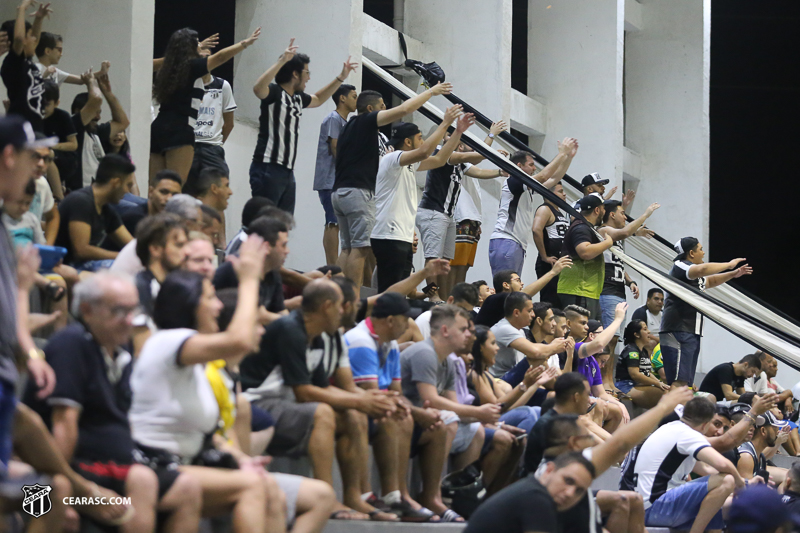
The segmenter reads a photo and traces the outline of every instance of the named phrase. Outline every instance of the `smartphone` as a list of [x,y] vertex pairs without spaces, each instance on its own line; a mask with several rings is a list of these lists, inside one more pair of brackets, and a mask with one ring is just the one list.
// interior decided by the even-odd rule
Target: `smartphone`
[[520,441],[526,437],[527,437],[527,433],[522,433],[524,434],[518,435],[515,438],[516,441]]
[[438,286],[435,282],[431,282],[422,289],[422,292],[426,294],[433,290],[438,290]]
[[587,414],[589,413],[596,407],[597,403],[592,403],[587,410]]

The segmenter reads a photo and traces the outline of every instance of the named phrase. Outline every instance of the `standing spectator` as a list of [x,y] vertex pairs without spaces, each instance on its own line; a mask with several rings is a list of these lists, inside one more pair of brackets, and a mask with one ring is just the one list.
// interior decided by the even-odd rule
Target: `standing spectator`
[[564,238],[562,254],[572,258],[573,267],[559,276],[558,289],[558,296],[563,306],[576,305],[589,310],[590,314],[589,318],[597,319],[601,318],[600,297],[604,283],[605,267],[603,253],[613,245],[613,239],[607,235],[604,240],[598,240],[591,226],[598,226],[602,221],[605,212],[602,198],[599,194],[593,193],[579,200],[576,207],[586,221],[578,218],[573,220]]
[[651,374],[652,370],[651,356],[647,347],[649,343],[649,332],[647,326],[643,321],[634,319],[626,326],[623,338],[625,345],[620,355],[616,373],[616,388],[629,396],[635,405],[648,409],[656,405],[660,399],[670,387]]
[[739,401],[739,396],[745,393],[744,384],[746,379],[752,378],[761,373],[761,362],[758,356],[753,353],[745,356],[737,363],[728,362],[716,366],[706,374],[700,386],[699,391],[713,394],[717,402],[728,402],[735,403]]
[[650,340],[657,344],[659,340],[659,336],[661,329],[662,315],[662,311],[664,304],[664,293],[662,289],[655,287],[649,290],[647,294],[647,299],[644,305],[635,310],[632,316],[632,320],[640,320],[646,323],[650,336]]
[[[220,235],[225,235],[224,213],[228,206],[228,202],[233,193],[230,187],[230,180],[228,174],[218,167],[207,167],[200,172],[197,178],[196,187],[196,196],[201,202],[217,211],[222,217],[222,224],[220,230]],[[224,248],[224,241],[219,248]]]
[[56,67],[59,63],[63,55],[63,41],[62,36],[54,33],[42,31],[35,50],[36,58],[35,63],[43,80],[51,80],[60,87],[62,83],[66,83],[74,85],[82,85],[83,83],[80,76],[70,74]]
[[[388,287],[409,276],[413,267],[413,251],[414,231],[418,200],[417,196],[416,171],[434,168],[444,164],[457,145],[462,133],[471,125],[472,115],[465,115],[458,120],[456,130],[447,145],[435,156],[430,156],[436,145],[440,142],[453,120],[458,117],[461,106],[453,106],[447,110],[439,127],[424,142],[419,127],[412,123],[401,123],[395,127],[390,143],[395,150],[381,158],[376,182],[375,197],[376,214],[374,227],[370,236],[370,243],[376,259],[378,284],[378,292],[384,292]],[[419,230],[424,241],[429,238],[429,246],[433,244],[433,239],[427,227]]]
[[74,171],[75,152],[78,148],[77,133],[70,115],[64,110],[58,108],[60,101],[60,91],[58,85],[53,80],[45,80],[43,96],[43,134],[49,137],[53,136],[58,138],[58,144],[53,146],[54,160],[49,162],[46,171],[40,175],[47,175],[53,195],[60,200],[65,196],[61,176],[70,176]]
[[327,264],[335,264],[338,258],[339,231],[337,219],[333,209],[331,197],[335,176],[335,164],[339,135],[346,124],[348,116],[356,111],[357,95],[356,88],[349,84],[342,84],[333,94],[332,99],[336,107],[322,120],[318,142],[313,190],[317,191],[325,213],[325,227],[323,235],[323,244]]
[[[538,252],[535,267],[537,277],[541,277],[547,273],[561,256],[563,241],[570,224],[570,218],[550,200],[545,198],[544,202],[535,212],[532,224],[533,240]],[[548,302],[560,309],[561,304],[557,294],[558,276],[555,276],[540,292],[540,301]],[[564,201],[566,201],[566,194],[560,181],[548,189]]]
[[68,249],[64,261],[79,270],[96,271],[101,268],[109,268],[119,253],[102,248],[107,238],[112,240],[121,247],[129,243],[132,237],[111,205],[119,202],[131,185],[135,168],[126,158],[116,155],[109,155],[102,158],[99,165],[94,183],[71,194],[58,206],[61,220],[56,244]]
[[304,54],[298,54],[292,37],[288,47],[274,64],[259,77],[252,90],[261,101],[260,125],[258,139],[250,169],[250,183],[253,196],[263,196],[269,198],[280,208],[293,214],[295,206],[296,184],[293,171],[299,142],[299,123],[303,108],[319,107],[345,82],[349,74],[359,66],[350,61],[350,57],[344,62],[342,70],[337,77],[313,95],[305,93],[306,84],[310,80],[309,57]]
[[394,122],[418,109],[434,95],[449,94],[452,88],[450,83],[441,83],[388,111],[381,95],[375,91],[364,91],[358,96],[357,103],[358,114],[350,119],[342,131],[337,146],[336,166],[332,202],[339,224],[341,253],[338,263],[343,269],[346,276],[356,283],[358,297],[364,276],[365,259],[371,254],[370,239],[375,222],[375,192],[380,153],[378,138],[378,128]]
[[10,42],[10,47],[0,69],[0,75],[7,90],[9,103],[8,114],[19,114],[32,125],[34,131],[43,131],[43,114],[42,87],[43,81],[35,64],[32,59],[40,36],[43,20],[51,14],[50,4],[41,3],[35,13],[33,25],[25,20],[29,8],[36,5],[35,0],[24,0],[17,8],[17,19],[4,22],[0,27],[7,35]]
[[[668,384],[693,385],[699,354],[703,323],[703,317],[693,306],[668,293],[665,302],[659,339],[661,343],[663,361]],[[705,252],[697,239],[693,237],[683,237],[673,246],[678,253],[670,270],[669,275],[701,291],[712,288],[742,276],[752,274],[753,270],[748,264],[736,267],[746,259],[738,258],[726,263],[703,263]]]
[[153,87],[154,98],[160,105],[158,113],[151,126],[150,167],[149,172],[151,181],[158,171],[166,168],[176,171],[185,184],[192,164],[194,155],[195,129],[200,105],[203,99],[205,85],[202,79],[213,70],[228,61],[254,43],[260,37],[260,28],[256,29],[248,38],[207,57],[202,56],[197,33],[187,27],[173,33],[170,38]]
[[[192,163],[184,191],[188,194],[199,196],[195,188],[195,182],[201,171],[207,168],[219,169],[226,177],[230,177],[230,171],[225,159],[224,144],[235,126],[234,112],[237,108],[230,85],[227,80],[214,76],[209,72],[202,77],[204,95],[198,111],[197,119],[194,127],[195,141],[195,149]],[[206,57],[211,54],[209,48],[203,48],[200,52],[200,57]]]
[[100,273],[76,285],[72,309],[79,321],[54,335],[44,350],[56,373],[56,389],[48,400],[44,418],[52,421],[52,431],[59,449],[66,459],[74,464],[78,473],[101,486],[130,497],[135,514],[125,527],[128,531],[154,531],[156,522],[156,512],[170,512],[165,529],[169,531],[189,531],[199,526],[201,496],[198,483],[192,476],[163,468],[152,471],[134,460],[134,441],[129,423],[131,356],[123,347],[129,340],[133,315],[138,305],[138,298],[135,287],[128,277],[108,273]]
[[[445,163],[437,168],[430,168],[427,174],[423,194],[419,204],[417,225],[419,229],[426,260],[445,258],[460,264],[459,268],[453,267],[449,276],[435,281],[439,284],[439,296],[446,299],[453,284],[465,281],[467,269],[473,264],[482,217],[480,211],[480,193],[476,184],[470,180],[464,180],[465,176],[477,179],[494,179],[502,176],[502,171],[478,168],[473,166],[483,161],[484,157],[477,153],[469,151],[464,143],[459,143],[454,153],[446,158]],[[477,200],[477,207],[471,195],[467,201],[471,207],[466,207],[471,223],[462,224],[460,228],[464,244],[461,248],[462,256],[456,261],[457,240],[459,236],[455,214],[461,196],[462,186],[466,187],[468,181]],[[488,145],[492,145],[494,136],[506,130],[508,125],[500,121],[492,124],[489,135],[484,141]],[[449,144],[450,140],[448,135],[444,141]],[[438,146],[436,156],[442,148]]]
[[[527,246],[531,232],[534,212],[533,205],[533,191],[518,178],[509,175],[502,187],[498,217],[490,240],[489,251],[489,260],[493,275],[499,271],[509,269],[522,273]],[[563,178],[578,150],[578,142],[572,138],[567,138],[558,143],[558,154],[541,172],[537,173],[533,155],[526,151],[517,151],[509,159],[524,172],[547,188],[552,187]]]
[[[72,121],[77,133],[78,147],[75,156],[75,172],[69,176],[61,176],[68,190],[74,191],[92,184],[95,179],[99,163],[105,154],[111,152],[111,139],[129,126],[130,120],[112,90],[107,72],[110,67],[109,62],[104,62],[100,72],[96,75],[90,70],[81,77],[89,92],[77,94],[71,105]],[[111,121],[100,124],[102,105],[104,98],[111,109]]]
[[158,173],[148,189],[148,198],[146,203],[138,204],[120,209],[120,215],[124,225],[132,235],[136,235],[136,230],[138,223],[146,217],[156,215],[162,212],[168,202],[172,197],[181,193],[181,182],[180,177],[176,172],[166,169]]

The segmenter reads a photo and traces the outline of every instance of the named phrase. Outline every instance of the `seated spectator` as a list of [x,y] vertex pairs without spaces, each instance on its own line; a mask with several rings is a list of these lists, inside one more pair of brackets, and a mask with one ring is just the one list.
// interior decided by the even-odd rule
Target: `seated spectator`
[[[49,165],[53,161],[52,148],[42,147],[32,151],[36,162],[31,178],[35,180],[35,193],[29,210],[42,222],[46,244],[53,245],[56,239],[60,223],[60,218],[53,192],[45,176]],[[37,141],[53,142],[43,134],[37,132],[36,137]]]
[[487,284],[485,280],[479,280],[472,283],[476,288],[479,292],[479,303],[475,311],[477,313],[485,300],[491,295],[495,294],[495,289]]
[[[245,396],[257,407],[269,412],[275,420],[275,435],[266,450],[271,455],[297,457],[308,455],[315,478],[333,484],[332,472],[334,453],[334,441],[344,486],[344,506],[340,505],[331,517],[337,519],[365,519],[397,521],[396,515],[380,511],[361,498],[361,469],[367,466],[367,415],[379,420],[393,415],[397,408],[394,398],[378,390],[361,392],[354,385],[348,361],[340,361],[330,338],[337,335],[340,322],[343,296],[341,291],[332,281],[321,279],[308,283],[303,292],[302,308],[271,322],[261,341],[260,349],[243,360],[239,366]],[[327,363],[334,367],[333,379],[328,375]],[[328,335],[328,343],[322,336],[323,332]]]
[[[202,224],[201,204],[197,199],[185,194],[174,194],[166,203],[162,212],[174,214],[180,217],[187,232],[200,231]],[[145,268],[137,255],[137,240],[133,239],[119,252],[110,269],[110,270],[135,276]]]
[[[228,202],[230,197],[233,193],[230,187],[229,174],[218,168],[210,167],[200,171],[197,179],[195,196],[204,204],[214,209],[224,217],[224,213],[228,206]],[[224,218],[221,230],[221,234],[224,238],[225,233]],[[224,244],[218,248],[224,249]]]
[[176,271],[167,276],[155,301],[153,320],[159,329],[143,347],[130,378],[132,397],[130,412],[131,432],[145,462],[153,467],[166,465],[170,470],[187,473],[197,480],[202,490],[200,501],[205,516],[232,514],[233,532],[254,531],[262,533],[284,530],[286,521],[285,507],[294,507],[294,501],[284,506],[276,480],[263,470],[264,461],[244,456],[237,458],[206,443],[208,435],[218,428],[220,412],[205,372],[205,364],[222,356],[227,360],[241,358],[257,346],[262,329],[257,327],[257,289],[266,250],[259,238],[253,237],[245,244],[236,270],[241,279],[236,310],[227,330],[219,332],[216,319],[221,305],[210,282],[192,272]]
[[767,468],[767,458],[764,454],[766,449],[779,446],[779,440],[785,441],[788,436],[788,422],[778,419],[772,412],[768,411],[757,418],[752,437],[738,448],[739,455],[736,467],[742,478],[750,480],[758,475],[765,483],[769,481],[770,473]]
[[189,239],[184,248],[186,258],[183,267],[186,270],[199,273],[205,278],[213,282],[213,278],[216,270],[217,259],[212,242],[207,236],[197,231],[189,232],[188,239]]
[[800,486],[800,461],[796,461],[792,465],[787,474],[784,493],[781,501],[787,506],[790,512],[794,515],[800,514]]
[[109,268],[118,254],[103,248],[106,239],[110,239],[119,246],[124,246],[132,240],[132,236],[124,226],[116,212],[111,208],[111,204],[117,204],[130,187],[135,168],[128,160],[117,155],[108,155],[101,160],[94,183],[69,195],[59,206],[59,210],[61,221],[55,245],[65,247],[68,251],[63,261],[79,270],[96,271],[101,268]]
[[54,154],[54,159],[48,161],[45,170],[53,193],[60,201],[64,196],[64,188],[60,177],[71,175],[74,171],[75,152],[78,148],[77,133],[69,113],[59,108],[60,102],[60,91],[58,85],[52,80],[44,80],[44,91],[42,95],[43,103],[43,132],[47,137],[58,137],[58,143],[52,147]]
[[740,396],[745,393],[744,386],[745,379],[751,378],[759,374],[761,370],[761,362],[758,356],[754,354],[745,355],[738,363],[721,363],[708,372],[702,382],[699,391],[711,394],[717,401],[734,403],[738,401]]
[[[469,315],[463,308],[445,304],[435,307],[431,319],[431,338],[413,345],[401,353],[401,370],[403,393],[416,407],[429,406],[440,411],[440,415],[445,426],[459,420],[458,428],[449,447],[450,454],[454,456],[453,467],[457,470],[465,467],[479,458],[484,442],[484,429],[482,424],[493,424],[498,421],[501,407],[496,404],[488,404],[478,407],[458,403],[455,388],[455,371],[447,358],[449,354],[462,348],[473,340],[469,332]],[[443,521],[448,522],[464,520],[456,513],[449,509],[442,516]],[[461,417],[478,420],[472,423],[460,422]]]
[[201,495],[197,481],[190,475],[161,467],[153,471],[135,461],[135,448],[128,416],[130,397],[131,356],[122,346],[128,342],[131,334],[131,321],[138,305],[137,290],[129,278],[109,273],[100,273],[79,283],[74,291],[73,314],[80,320],[55,334],[45,348],[45,354],[56,375],[56,388],[45,405],[36,404],[44,419],[51,421],[53,434],[58,448],[79,474],[101,486],[130,497],[135,513],[125,527],[135,531],[155,531],[156,512],[170,512],[165,529],[176,532],[199,527]]
[[[566,350],[567,340],[563,338],[554,339],[550,344],[544,344],[532,342],[526,338],[523,328],[529,327],[533,320],[533,304],[529,295],[522,292],[515,292],[508,295],[505,301],[504,310],[504,318],[495,324],[492,329],[500,349],[495,360],[495,364],[487,370],[494,376],[500,377],[515,368],[517,364],[524,360],[528,361],[528,366],[538,366],[544,364],[551,367],[559,367],[557,354]],[[518,382],[509,384],[516,386]],[[524,374],[525,368],[520,371]]]
[[[87,92],[76,95],[71,106],[72,119],[77,135],[78,147],[75,153],[75,172],[70,176],[60,176],[68,190],[74,191],[92,184],[95,179],[99,164],[104,155],[111,152],[111,139],[131,125],[129,119],[117,98],[112,91],[107,71],[111,65],[105,61],[101,70],[96,76],[91,70],[81,77],[87,86]],[[102,106],[104,98],[111,111],[111,121],[100,123]]]
[[211,239],[216,249],[222,249],[225,244],[224,239],[223,227],[224,221],[222,214],[215,209],[205,204],[200,205],[202,217],[202,222],[200,231],[207,235]]
[[[277,219],[262,217],[252,222],[249,229],[251,235],[259,235],[269,246],[269,252],[264,265],[265,271],[259,286],[259,301],[262,324],[266,325],[288,313],[285,308],[283,296],[283,284],[280,270],[289,252],[288,243],[288,228],[284,223]],[[238,286],[238,279],[235,274],[234,263],[229,261],[224,263],[219,267],[214,276],[214,285],[217,290]]]
[[[474,308],[478,307],[478,292],[472,284],[466,283],[459,283],[453,287],[449,297],[447,299],[446,303],[458,306],[469,312],[471,317],[475,317]],[[431,309],[420,314],[415,321],[424,339],[430,339],[430,325]]]
[[771,488],[763,486],[752,486],[739,493],[732,501],[729,511],[728,522],[728,533],[787,533],[797,530],[800,525],[800,521],[790,506],[785,505],[786,495],[781,498],[780,494]]
[[670,387],[651,375],[652,369],[651,358],[647,348],[649,342],[649,331],[646,323],[640,320],[634,319],[626,326],[623,336],[624,347],[620,355],[616,373],[616,387],[625,394],[629,396],[635,405],[645,408],[650,408],[656,405],[663,395]]
[[[704,435],[711,424],[715,413],[715,405],[704,398],[696,397],[686,403],[680,420],[663,425],[645,440],[634,461],[627,466],[636,476],[635,490],[643,496],[645,509],[645,523],[647,527],[666,527],[700,533],[706,530],[723,530],[724,524],[721,509],[727,499],[735,489],[741,489],[746,484],[734,465],[711,446]],[[717,473],[699,478],[687,483],[685,479],[698,462],[715,469]]]
[[543,471],[537,476],[528,476],[494,495],[481,505],[471,517],[464,533],[480,533],[488,531],[501,531],[511,533],[527,533],[532,532],[553,533],[562,532],[557,515],[571,509],[586,495],[595,476],[595,467],[579,453],[575,452],[561,455],[552,462],[547,463]]
[[237,255],[239,246],[246,240],[247,232],[247,228],[258,216],[260,211],[264,208],[270,206],[274,206],[273,202],[267,198],[257,196],[251,198],[246,202],[242,212],[241,220],[242,226],[233,238],[229,241],[225,250],[226,256]]
[[181,188],[180,177],[173,171],[166,169],[156,174],[156,179],[149,185],[147,202],[119,209],[120,215],[124,225],[132,235],[136,235],[136,229],[139,222],[146,217],[156,215],[163,211],[167,203],[172,197],[181,193]]
[[[447,510],[441,502],[440,485],[441,459],[445,456],[446,428],[439,423],[438,411],[413,406],[402,400],[412,416],[385,418],[380,421],[369,419],[375,456],[381,476],[382,502],[403,521],[429,521],[434,515],[433,511],[421,506],[411,499],[406,481],[415,423],[418,430],[416,445],[426,457],[422,460],[428,463],[433,460],[439,467],[423,473],[423,499],[437,502],[439,508],[433,507],[438,515]],[[366,390],[392,390],[401,396],[400,351],[397,340],[407,329],[409,305],[404,296],[396,293],[385,293],[377,299],[370,316],[344,335],[354,381],[360,387]],[[362,491],[370,493],[369,485],[362,482]],[[365,470],[362,474],[368,481],[369,473]],[[399,409],[398,414],[406,414],[405,410]]]
[[647,324],[650,340],[658,343],[658,336],[660,332],[662,313],[664,302],[664,293],[662,289],[656,287],[649,290],[647,294],[647,299],[644,305],[635,310],[632,316],[632,320],[641,320]]
[[754,376],[755,377],[745,379],[744,388],[746,392],[753,392],[759,395],[763,395],[769,392],[776,392],[779,396],[778,404],[782,411],[788,415],[794,411],[793,396],[791,389],[784,389],[776,380],[778,364],[777,360],[770,354],[758,349],[755,353],[759,358],[761,366],[761,373]]
[[56,34],[49,32],[42,32],[35,50],[36,58],[35,63],[43,80],[48,81],[53,81],[58,87],[63,83],[78,85],[82,84],[81,77],[66,72],[56,67],[59,63],[63,53],[63,40],[61,35]]

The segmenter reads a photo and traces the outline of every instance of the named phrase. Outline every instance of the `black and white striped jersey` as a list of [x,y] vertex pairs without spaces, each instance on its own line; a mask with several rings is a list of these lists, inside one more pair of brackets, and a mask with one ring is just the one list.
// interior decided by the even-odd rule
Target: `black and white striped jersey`
[[[467,163],[452,165],[448,163],[441,167],[429,170],[427,173],[425,187],[419,208],[437,211],[452,217],[461,192],[461,186],[465,173],[471,165]],[[438,146],[434,154],[440,150],[442,146]]]
[[529,188],[518,178],[511,176],[505,180],[501,190],[501,196],[496,225],[490,239],[512,239],[518,243],[526,250],[529,238],[532,234],[532,225],[534,213],[533,204],[534,192]]
[[299,134],[299,121],[303,111],[311,102],[311,96],[303,92],[296,92],[290,96],[279,84],[271,83],[269,87],[269,95],[261,101],[260,127],[253,161],[278,164],[292,170],[297,156]]

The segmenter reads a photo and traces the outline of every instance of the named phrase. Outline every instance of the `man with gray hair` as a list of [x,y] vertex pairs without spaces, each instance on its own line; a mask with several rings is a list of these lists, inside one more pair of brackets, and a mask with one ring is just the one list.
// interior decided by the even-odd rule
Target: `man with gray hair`
[[[164,212],[176,214],[183,219],[187,233],[191,231],[202,231],[202,225],[203,217],[201,209],[202,204],[198,199],[186,194],[178,194],[173,196],[166,204]],[[110,269],[113,272],[125,273],[131,276],[135,276],[140,272],[144,270],[144,266],[137,255],[136,248],[137,239],[135,238],[120,251]]]
[[75,286],[71,312],[80,320],[56,333],[45,348],[46,359],[54,369],[57,381],[56,388],[46,403],[40,402],[33,406],[45,420],[51,422],[53,435],[59,450],[80,475],[101,486],[130,497],[135,511],[125,530],[154,531],[157,511],[173,514],[167,522],[167,531],[194,530],[199,527],[201,494],[199,484],[189,475],[163,469],[152,469],[134,461],[134,445],[127,414],[130,403],[131,354],[122,347],[130,339],[133,318],[139,311],[139,296],[132,278],[125,274],[102,271]]

